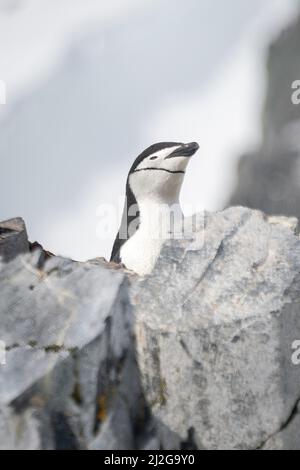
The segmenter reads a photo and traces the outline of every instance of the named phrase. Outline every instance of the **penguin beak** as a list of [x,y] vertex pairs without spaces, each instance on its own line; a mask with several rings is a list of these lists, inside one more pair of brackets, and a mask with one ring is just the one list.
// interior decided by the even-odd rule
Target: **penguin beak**
[[164,159],[167,159],[179,157],[190,157],[194,155],[197,151],[199,148],[199,147],[198,143],[194,142],[186,144],[183,144],[173,152]]

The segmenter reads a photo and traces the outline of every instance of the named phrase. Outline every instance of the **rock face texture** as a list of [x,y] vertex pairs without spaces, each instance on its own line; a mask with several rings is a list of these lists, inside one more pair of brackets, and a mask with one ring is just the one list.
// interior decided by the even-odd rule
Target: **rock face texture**
[[26,229],[24,222],[21,218],[16,218],[0,223],[0,257],[6,262],[10,261],[18,255],[29,251],[29,246]]
[[300,19],[284,31],[271,47],[268,60],[268,84],[266,101],[263,116],[263,143],[257,153],[244,156],[241,160],[239,165],[238,184],[228,205],[244,205],[248,207],[259,209],[269,214],[281,214],[300,218],[300,186],[299,182],[300,166],[300,105],[292,99],[294,94],[299,103],[300,92],[291,86],[300,78],[299,46],[300,40]]
[[177,247],[167,245],[153,274],[141,283],[136,299],[136,331],[140,365],[147,398],[155,415],[181,436],[188,430],[192,431],[197,448],[214,449],[251,449],[259,447],[288,421],[300,397],[300,370],[291,363],[292,344],[300,335],[299,297],[300,293],[300,243],[291,230],[294,220],[272,219],[270,224],[261,213],[243,209],[231,209],[219,214],[208,215],[193,242]]
[[8,263],[2,262],[0,266],[0,337],[6,356],[0,367],[0,449],[215,449],[300,448],[298,402],[300,398],[300,366],[293,359],[293,343],[300,339],[300,240],[295,231],[297,220],[285,218],[268,218],[259,212],[243,208],[231,208],[221,213],[198,216],[192,233],[184,239],[166,243],[152,275],[142,278],[99,260],[80,263],[57,257],[46,260],[40,250],[21,255]]
[[140,415],[144,410],[135,362],[130,323],[131,322],[128,283],[124,274],[106,269],[100,264],[82,264],[59,258],[53,258],[41,267],[39,261],[42,254],[37,250],[34,254],[20,257],[8,264],[1,264],[0,281],[1,288],[0,309],[0,337],[6,346],[6,364],[0,368],[0,448],[60,449],[105,448],[131,449],[137,446],[134,426],[138,426]]

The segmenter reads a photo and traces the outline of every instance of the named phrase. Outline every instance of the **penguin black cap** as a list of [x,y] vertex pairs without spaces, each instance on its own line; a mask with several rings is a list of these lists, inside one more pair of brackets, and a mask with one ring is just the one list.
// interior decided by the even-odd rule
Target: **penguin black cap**
[[199,144],[197,142],[193,142],[185,144],[178,142],[160,142],[154,144],[150,146],[141,153],[136,159],[132,165],[130,169],[129,174],[133,173],[137,167],[144,159],[153,154],[160,151],[169,148],[176,147],[178,148],[167,157],[167,159],[177,156],[185,156],[189,157],[195,154],[199,148]]

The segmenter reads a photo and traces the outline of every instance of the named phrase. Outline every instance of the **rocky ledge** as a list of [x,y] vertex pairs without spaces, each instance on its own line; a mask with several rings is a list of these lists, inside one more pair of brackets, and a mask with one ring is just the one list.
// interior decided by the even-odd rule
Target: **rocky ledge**
[[99,259],[82,263],[50,255],[37,246],[28,244],[25,226],[20,218],[0,224],[0,363],[0,449],[9,449],[300,449],[300,417],[297,410],[300,397],[300,355],[294,347],[300,339],[300,242],[297,232],[297,220],[281,217],[266,217],[262,213],[244,208],[231,208],[222,212],[200,216],[192,233],[184,239],[166,243],[153,273],[144,279]]

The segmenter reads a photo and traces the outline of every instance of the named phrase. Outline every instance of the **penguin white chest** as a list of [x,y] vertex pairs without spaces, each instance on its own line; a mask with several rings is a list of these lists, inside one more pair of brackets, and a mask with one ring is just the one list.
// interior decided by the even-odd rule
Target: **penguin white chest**
[[134,271],[140,275],[147,275],[152,271],[155,265],[165,241],[173,237],[182,227],[182,223],[184,219],[182,211],[178,201],[171,206],[162,203],[156,204],[147,202],[146,204],[140,204],[140,214],[141,216],[140,225],[136,232],[133,234],[121,248],[120,252],[121,262],[129,269]]
[[164,240],[152,238],[148,233],[148,235],[141,230],[137,230],[133,236],[123,245],[120,251],[121,262],[129,269],[142,276],[149,274],[152,271],[159,256]]
[[146,204],[140,205],[141,213],[141,222],[139,227],[135,233],[122,246],[120,252],[121,261],[128,269],[132,270],[141,275],[147,275],[152,271],[155,265],[165,241],[174,238],[178,238],[182,233],[184,217],[179,202],[175,202],[171,207],[167,204]]

